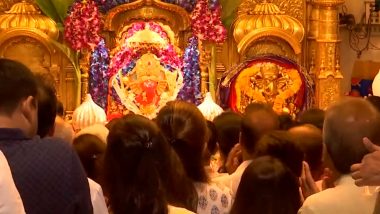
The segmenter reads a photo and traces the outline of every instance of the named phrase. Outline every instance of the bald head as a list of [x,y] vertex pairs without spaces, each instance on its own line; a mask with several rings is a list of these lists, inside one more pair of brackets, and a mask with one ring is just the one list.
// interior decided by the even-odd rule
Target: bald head
[[342,174],[348,174],[350,171],[350,166],[355,163],[361,162],[364,155],[368,153],[362,142],[363,138],[367,137],[375,143],[379,145],[380,141],[380,116],[378,112],[371,104],[360,98],[347,98],[330,107],[326,113],[324,125],[324,143],[336,169]]

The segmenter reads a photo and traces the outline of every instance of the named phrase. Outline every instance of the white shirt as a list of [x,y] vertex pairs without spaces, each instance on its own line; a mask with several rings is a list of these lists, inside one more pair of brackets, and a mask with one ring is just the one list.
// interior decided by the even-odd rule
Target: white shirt
[[205,183],[195,182],[194,185],[198,195],[198,199],[197,214],[225,214],[229,213],[232,206],[232,200],[230,190],[224,186],[219,185],[214,183]]
[[234,199],[236,195],[237,190],[240,183],[241,177],[245,170],[249,165],[252,161],[253,160],[247,160],[243,162],[242,162],[236,170],[235,172],[229,175],[226,175],[214,178],[213,181],[214,182],[225,186],[230,189],[232,198]]
[[7,161],[3,153],[0,150],[0,214],[25,214],[25,210],[24,209],[22,200],[16,187],[14,183],[10,169]]
[[104,196],[100,185],[94,181],[88,178],[89,185],[90,189],[91,199],[93,207],[93,213],[96,214],[108,214],[108,210],[106,205]]
[[334,188],[331,188],[310,196],[306,199],[303,205],[300,209],[298,213],[301,214],[367,214],[371,214],[373,213],[377,196],[377,192],[375,192],[376,187],[359,187],[354,184],[354,180],[348,175],[344,175],[339,179]]

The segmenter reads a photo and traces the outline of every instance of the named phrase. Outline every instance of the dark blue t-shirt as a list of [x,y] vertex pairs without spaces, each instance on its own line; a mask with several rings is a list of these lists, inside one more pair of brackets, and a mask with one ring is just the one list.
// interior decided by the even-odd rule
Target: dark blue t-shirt
[[20,194],[27,214],[67,214],[71,213],[86,214],[92,213],[92,207],[88,182],[84,171],[77,155],[70,145],[62,140],[57,138],[47,138],[41,139],[38,137],[31,139],[26,137],[20,129],[4,129],[0,128],[0,149],[4,154],[9,164],[15,184]]

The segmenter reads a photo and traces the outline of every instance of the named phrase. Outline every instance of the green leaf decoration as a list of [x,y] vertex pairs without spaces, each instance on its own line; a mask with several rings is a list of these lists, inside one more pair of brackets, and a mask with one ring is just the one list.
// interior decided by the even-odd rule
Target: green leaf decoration
[[235,19],[237,14],[237,10],[242,0],[219,0],[221,5],[222,5],[222,22],[228,30]]
[[54,4],[50,1],[52,0],[36,0],[36,2],[39,7],[45,15],[46,15],[52,19],[56,22],[60,22],[60,17],[54,6]]
[[68,8],[73,4],[73,0],[36,0],[36,2],[39,7],[42,11],[42,12],[51,18],[57,23],[59,23],[63,24],[65,19],[67,15]]

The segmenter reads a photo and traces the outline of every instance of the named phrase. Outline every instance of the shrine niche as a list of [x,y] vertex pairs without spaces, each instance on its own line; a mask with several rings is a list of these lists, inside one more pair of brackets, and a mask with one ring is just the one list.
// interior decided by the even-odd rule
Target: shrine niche
[[[308,22],[309,18],[306,8],[306,2],[301,0],[286,1],[282,0],[262,0],[258,1],[244,0],[239,7],[237,18],[233,25],[233,37],[238,55],[236,63],[220,77],[218,92],[220,102],[224,108],[231,108],[242,113],[247,105],[253,102],[269,103],[277,113],[289,113],[294,115],[303,110],[315,106],[324,108],[336,99],[340,92],[339,79],[341,78],[339,70],[339,61],[333,60],[340,56],[334,48],[337,41],[330,38],[318,41],[320,45],[327,42],[334,47],[329,49],[311,48],[312,52],[306,49],[312,46],[304,40],[317,32],[311,31],[312,35],[306,34],[305,30],[309,24],[309,29],[315,29],[319,26],[314,22]],[[314,1],[311,5],[317,12],[321,3],[326,4],[323,13],[330,18],[325,17],[327,22],[331,22],[329,32],[335,32],[332,28],[337,28],[334,15],[335,7],[330,7],[326,5],[335,6],[341,2],[330,1],[323,3],[319,1]],[[333,71],[327,74],[324,67],[320,68],[320,63],[316,69],[315,58],[320,57],[326,57],[327,55],[332,56],[325,59],[329,61]],[[322,90],[322,86],[328,88],[330,90]],[[321,64],[326,66],[326,60]],[[327,12],[326,7],[333,13]]]
[[[89,80],[89,89],[95,101],[107,111],[108,119],[119,117],[126,114],[130,111],[151,118],[155,117],[156,114],[168,101],[175,100],[183,84],[182,65],[182,61],[181,57],[183,53],[182,47],[186,45],[187,38],[186,31],[189,27],[190,21],[188,13],[183,9],[177,6],[157,1],[142,0],[118,6],[112,9],[106,14],[104,27],[108,32],[106,44],[109,48],[109,65],[106,77],[108,81],[107,88],[100,88],[91,82],[94,76],[98,76],[97,71],[90,69]],[[101,94],[107,97],[104,103],[104,96],[97,96],[102,89]]]
[[18,61],[29,67],[34,73],[38,73],[50,80],[56,87],[58,97],[64,104],[69,111],[74,109],[76,104],[72,99],[68,99],[74,96],[66,92],[75,94],[76,88],[72,67],[64,55],[49,41],[54,40],[58,40],[59,32],[55,22],[49,18],[43,15],[36,5],[30,2],[22,1],[13,5],[10,9],[0,16],[0,57],[2,57]]

